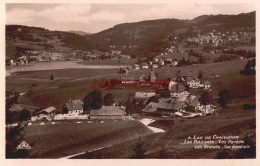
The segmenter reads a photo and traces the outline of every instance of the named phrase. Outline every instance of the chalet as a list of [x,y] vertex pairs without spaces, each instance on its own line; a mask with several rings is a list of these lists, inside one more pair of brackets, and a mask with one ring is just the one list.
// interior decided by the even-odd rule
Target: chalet
[[182,101],[174,100],[175,99],[170,99],[162,98],[157,105],[157,111],[163,113],[171,115],[176,112],[178,111],[182,111],[185,105],[186,104]]
[[37,115],[37,118],[40,119],[52,120],[54,118],[56,109],[56,108],[52,106],[47,108],[46,108],[34,114]]
[[156,95],[156,93],[151,91],[151,92],[146,91],[144,92],[136,92],[135,95],[134,99],[138,102],[140,101],[147,102],[147,100],[151,97]]
[[68,114],[72,116],[77,116],[81,114],[83,114],[83,104],[81,100],[70,100],[67,104],[66,102],[63,108],[63,112]]
[[188,78],[187,80],[187,84],[188,84],[190,88],[199,88],[200,86],[200,80],[199,79],[195,77],[196,78]]
[[170,93],[171,93],[171,97],[179,97],[184,94],[188,94],[188,92],[186,91],[184,86],[180,84],[173,84],[175,85],[171,86]]
[[152,68],[154,68],[154,69],[159,67],[160,66],[156,63],[154,63],[153,65],[152,63]]
[[177,84],[177,82],[173,80],[172,80],[169,82],[168,89],[171,90],[171,87],[176,84]]
[[158,58],[154,58],[154,62],[158,62],[160,60]]
[[178,62],[179,61],[172,61],[171,64],[173,66],[177,66]]
[[137,64],[135,64],[134,63],[133,68],[139,70],[140,68],[141,67]]
[[142,62],[142,69],[148,69],[149,67],[147,63],[148,62]]
[[211,82],[209,81],[205,81],[204,84],[204,88],[207,89],[211,88]]
[[101,120],[110,119],[119,120],[123,120],[126,114],[126,112],[118,106],[102,106],[102,108],[97,110],[94,110],[92,109],[89,115],[89,118],[93,120]]
[[135,82],[136,81],[134,77],[135,76],[126,76],[128,75],[124,76],[122,76],[121,74],[120,79],[123,85],[124,84],[131,84]]

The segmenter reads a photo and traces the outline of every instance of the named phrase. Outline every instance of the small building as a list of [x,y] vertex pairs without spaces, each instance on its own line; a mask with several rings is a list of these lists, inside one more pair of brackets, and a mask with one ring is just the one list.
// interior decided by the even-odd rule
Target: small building
[[199,88],[200,86],[200,80],[199,79],[195,77],[196,78],[191,78],[187,79],[187,84],[188,84],[190,88]]
[[56,109],[56,108],[52,106],[47,108],[46,108],[34,114],[37,115],[37,118],[40,119],[52,120],[54,118]]
[[137,64],[135,64],[134,63],[133,68],[139,70],[140,68],[141,67]]
[[83,104],[81,100],[70,100],[67,104],[66,102],[63,108],[63,113],[68,114],[72,116],[77,116],[81,114],[83,114]]
[[147,100],[151,97],[156,95],[156,93],[154,92],[149,92],[145,91],[143,92],[136,92],[135,95],[134,99],[138,102],[136,103],[139,103],[139,101],[147,102]]
[[178,61],[172,61],[171,64],[173,66],[177,66],[178,65]]
[[159,67],[160,66],[156,63],[154,63],[153,65],[152,63],[152,68],[154,68],[154,69]]
[[102,108],[97,110],[92,109],[89,115],[89,118],[93,120],[101,120],[110,119],[123,120],[125,118],[126,112],[118,106],[102,106]]
[[175,99],[171,99],[161,98],[157,106],[157,111],[163,113],[163,114],[172,115],[176,112],[178,112],[182,111],[185,105],[186,104],[182,101],[174,100]]
[[142,69],[148,69],[149,67],[147,63],[148,62],[142,62]]
[[211,82],[209,81],[205,81],[204,84],[204,88],[207,89],[211,88]]

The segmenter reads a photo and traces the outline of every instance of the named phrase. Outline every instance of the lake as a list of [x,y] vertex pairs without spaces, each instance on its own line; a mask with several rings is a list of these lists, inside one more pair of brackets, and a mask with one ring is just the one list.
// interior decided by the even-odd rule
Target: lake
[[66,69],[77,68],[96,69],[116,69],[122,67],[122,68],[128,66],[118,65],[83,65],[76,62],[78,61],[46,61],[44,62],[35,62],[33,66],[12,67],[6,69],[6,76],[10,76],[12,74],[10,73],[19,72],[30,71],[49,70]]

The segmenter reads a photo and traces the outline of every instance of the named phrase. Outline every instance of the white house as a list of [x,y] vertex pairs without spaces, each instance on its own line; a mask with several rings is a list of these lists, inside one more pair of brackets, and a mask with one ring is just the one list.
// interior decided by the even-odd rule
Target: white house
[[187,80],[187,84],[188,84],[190,88],[199,88],[200,86],[200,80],[196,78],[192,78]]
[[164,60],[161,59],[159,62],[159,66],[162,66],[160,67],[164,66]]
[[205,81],[204,84],[204,88],[207,89],[211,88],[211,82],[209,81]]
[[146,62],[142,62],[142,69],[148,69],[149,67],[147,63]]
[[159,67],[158,64],[154,64],[153,63],[152,68],[154,68],[154,69]]
[[81,114],[83,114],[83,105],[82,101],[78,100],[72,100],[70,101],[64,105],[63,110],[67,110],[66,111],[62,111],[72,116],[77,116]]
[[177,98],[181,96],[182,95],[189,94],[185,89],[185,87],[183,85],[179,84],[173,84],[175,85],[171,86],[170,93],[171,91],[171,97],[177,97]]

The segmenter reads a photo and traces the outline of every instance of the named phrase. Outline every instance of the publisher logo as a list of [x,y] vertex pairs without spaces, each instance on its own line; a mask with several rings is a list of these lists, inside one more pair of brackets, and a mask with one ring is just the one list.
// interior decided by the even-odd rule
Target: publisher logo
[[24,140],[20,145],[17,146],[17,149],[27,149],[27,150],[31,149],[31,148],[28,143],[27,144]]

